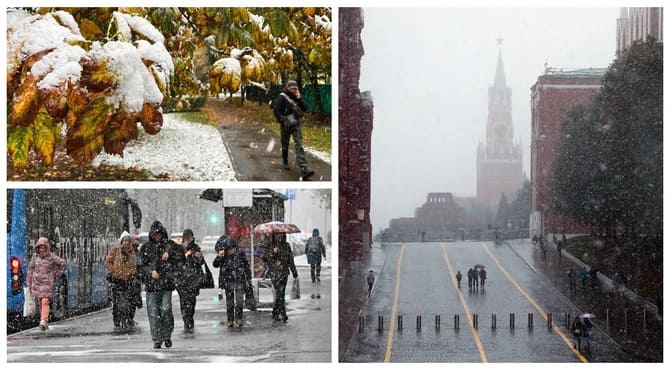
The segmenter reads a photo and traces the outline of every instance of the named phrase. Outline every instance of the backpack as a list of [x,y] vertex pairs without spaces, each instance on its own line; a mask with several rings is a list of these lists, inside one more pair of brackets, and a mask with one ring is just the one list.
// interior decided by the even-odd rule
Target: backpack
[[310,252],[315,253],[319,253],[319,244],[316,239],[317,238],[312,237],[308,242],[308,247]]

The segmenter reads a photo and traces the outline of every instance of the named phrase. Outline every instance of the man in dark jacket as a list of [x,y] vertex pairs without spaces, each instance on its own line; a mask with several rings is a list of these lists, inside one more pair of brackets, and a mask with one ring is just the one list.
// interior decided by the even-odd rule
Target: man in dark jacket
[[325,260],[326,254],[325,246],[322,239],[319,235],[319,230],[315,228],[313,231],[313,235],[307,242],[305,246],[305,253],[307,257],[307,260],[310,265],[311,279],[313,284],[320,281],[320,275],[322,256]]
[[182,234],[184,259],[184,263],[180,266],[176,282],[176,287],[180,300],[180,307],[184,324],[184,331],[191,332],[194,328],[194,317],[197,298],[199,294],[200,284],[204,275],[202,269],[204,259],[199,245],[194,242],[194,235],[192,229],[185,229]]
[[150,228],[149,235],[149,240],[140,247],[140,253],[138,261],[138,272],[145,286],[146,292],[147,310],[151,334],[155,349],[161,348],[162,343],[167,348],[172,346],[171,336],[174,326],[174,321],[171,298],[172,292],[175,288],[175,276],[180,266],[184,261],[184,256],[177,244],[169,239],[167,231],[159,221],[154,221]]
[[290,169],[288,161],[288,150],[291,136],[293,136],[295,146],[296,160],[301,170],[302,177],[307,178],[315,173],[307,167],[307,163],[303,146],[302,133],[299,119],[301,114],[307,110],[306,104],[301,100],[301,96],[298,85],[295,81],[288,81],[284,90],[273,102],[273,112],[280,125],[282,152],[282,163],[285,170]]
[[287,322],[288,318],[285,307],[285,291],[288,279],[289,269],[293,274],[293,278],[297,280],[298,274],[294,262],[294,257],[290,245],[285,239],[285,233],[276,233],[273,237],[270,247],[266,249],[262,259],[269,265],[269,275],[275,291],[275,298],[272,316],[275,321],[280,321]]
[[215,249],[219,250],[217,256],[213,262],[213,266],[220,269],[219,275],[220,283],[225,289],[227,316],[227,323],[229,327],[239,327],[243,326],[243,309],[245,289],[251,284],[251,271],[245,253],[238,246],[237,241],[233,238],[220,238],[217,244],[221,243],[221,247]]

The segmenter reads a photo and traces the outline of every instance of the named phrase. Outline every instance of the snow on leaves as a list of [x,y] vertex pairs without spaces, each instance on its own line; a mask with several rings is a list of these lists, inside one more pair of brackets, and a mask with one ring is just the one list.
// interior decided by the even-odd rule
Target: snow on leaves
[[174,71],[172,59],[165,47],[163,35],[143,17],[115,12],[110,20],[115,26],[116,34],[106,37],[104,42],[87,40],[83,35],[99,34],[95,27],[82,23],[81,29],[71,14],[63,10],[41,15],[34,15],[22,10],[8,9],[7,55],[7,91],[11,104],[8,114],[8,149],[12,165],[16,167],[26,167],[31,151],[47,166],[52,162],[56,147],[64,136],[67,153],[79,163],[88,163],[103,150],[108,153],[122,155],[126,143],[137,136],[137,121],[141,122],[146,133],[157,134],[162,126],[162,112],[160,106],[169,84],[170,76]]

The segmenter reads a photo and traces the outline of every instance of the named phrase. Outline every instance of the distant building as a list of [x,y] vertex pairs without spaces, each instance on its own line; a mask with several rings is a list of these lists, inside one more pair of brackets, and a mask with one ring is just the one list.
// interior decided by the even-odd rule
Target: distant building
[[560,134],[561,124],[567,113],[578,105],[589,105],[602,86],[602,78],[608,69],[602,68],[595,68],[568,70],[547,68],[544,73],[531,88],[531,205],[530,236],[556,232],[575,233],[588,232],[583,227],[560,215],[551,210],[551,191],[549,181],[560,141]]
[[[499,50],[498,59],[493,86],[489,87],[488,100],[488,116],[486,128],[486,142],[479,144],[477,152],[477,200],[492,209],[497,209],[503,192],[510,201],[514,199],[523,182],[522,165],[522,151],[520,145],[514,142],[514,131],[511,110],[511,89],[506,85],[506,81],[501,50]],[[500,45],[503,39],[498,39]]]
[[371,136],[373,125],[373,104],[370,92],[359,92],[360,62],[364,52],[360,34],[363,27],[363,10],[359,8],[340,8],[339,25],[339,175],[339,270],[348,269],[353,262],[364,262],[368,257],[371,243],[372,229],[370,218],[370,184]]
[[634,7],[632,8],[621,8],[620,12],[620,16],[617,20],[617,53],[622,51],[631,46],[634,41],[644,41],[651,36],[661,43],[663,40],[663,8],[646,8]]
[[437,193],[428,193],[425,204],[415,209],[415,216],[411,218],[407,217],[394,219],[390,221],[387,240],[402,241],[437,241],[457,238],[465,220],[465,212],[463,207],[461,207],[456,203],[452,193],[446,192],[441,192]]

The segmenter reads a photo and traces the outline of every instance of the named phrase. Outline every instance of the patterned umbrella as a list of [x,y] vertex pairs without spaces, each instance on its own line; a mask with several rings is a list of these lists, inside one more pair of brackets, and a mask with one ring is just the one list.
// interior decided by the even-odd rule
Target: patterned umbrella
[[269,222],[257,225],[254,229],[254,232],[259,233],[298,233],[302,231],[295,225],[282,222],[278,221]]

